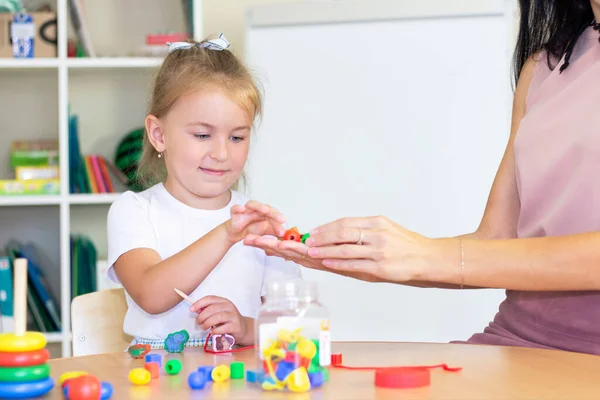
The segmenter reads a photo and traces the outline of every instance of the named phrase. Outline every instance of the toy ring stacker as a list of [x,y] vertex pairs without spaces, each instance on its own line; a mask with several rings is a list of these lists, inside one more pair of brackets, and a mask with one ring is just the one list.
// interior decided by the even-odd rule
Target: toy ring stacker
[[46,338],[41,332],[27,332],[22,336],[17,336],[11,333],[1,334],[0,337],[0,352],[25,352],[41,350],[46,346]]
[[0,382],[0,398],[5,399],[19,399],[36,397],[41,396],[49,392],[54,386],[53,378],[49,377],[45,379],[27,382]]
[[28,366],[39,365],[45,363],[50,357],[49,351],[46,348],[34,351],[22,352],[0,352],[0,366],[5,367],[23,367]]

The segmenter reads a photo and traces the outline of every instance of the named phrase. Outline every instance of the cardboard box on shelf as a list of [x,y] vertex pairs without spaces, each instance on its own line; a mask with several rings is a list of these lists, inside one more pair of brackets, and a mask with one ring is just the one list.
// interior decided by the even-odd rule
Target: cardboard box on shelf
[[[32,16],[33,30],[33,47],[32,58],[48,58],[57,56],[57,51],[56,14],[53,12],[44,11],[27,13]],[[15,58],[11,36],[13,20],[15,14],[9,13],[0,13],[0,58]]]
[[41,140],[16,140],[11,143],[10,158],[10,162],[11,168],[15,168],[19,166],[39,166],[58,165],[59,161],[58,139],[43,139]]
[[44,179],[42,180],[29,180],[25,181],[13,180],[0,180],[0,196],[21,195],[55,195],[60,193],[60,180],[56,179]]

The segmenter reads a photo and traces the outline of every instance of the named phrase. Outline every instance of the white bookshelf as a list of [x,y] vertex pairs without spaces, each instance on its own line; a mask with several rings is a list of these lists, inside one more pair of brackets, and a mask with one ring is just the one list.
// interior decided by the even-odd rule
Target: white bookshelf
[[[3,228],[0,232],[0,244],[4,245],[10,238],[38,243],[56,265],[45,272],[51,289],[59,301],[63,332],[46,334],[48,342],[61,346],[60,355],[66,357],[71,355],[70,309],[70,234],[75,233],[87,234],[97,248],[99,260],[106,259],[106,217],[109,206],[120,194],[69,194],[68,143],[68,109],[79,116],[79,131],[80,147],[82,154],[99,153],[112,162],[117,144],[131,130],[142,127],[152,78],[162,59],[154,57],[128,57],[129,52],[135,44],[143,44],[146,32],[185,31],[181,1],[147,0],[83,0],[90,36],[97,53],[95,58],[67,58],[67,38],[73,37],[68,16],[68,0],[54,0],[53,7],[57,14],[58,58],[22,59],[0,59],[0,117],[3,121],[3,133],[0,137],[1,146],[4,150],[0,157],[0,179],[13,179],[8,163],[10,142],[16,139],[59,138],[61,191],[59,195],[37,196],[0,196],[0,217],[3,221]],[[202,22],[203,0],[193,0],[194,39],[202,38]],[[26,5],[30,4],[43,1],[31,0]]]

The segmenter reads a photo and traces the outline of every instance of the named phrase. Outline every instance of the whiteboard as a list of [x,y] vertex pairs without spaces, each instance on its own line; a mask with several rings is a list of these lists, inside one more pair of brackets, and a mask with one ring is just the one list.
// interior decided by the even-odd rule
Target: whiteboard
[[[265,115],[254,136],[247,170],[249,178],[248,195],[279,208],[302,233],[343,216],[384,215],[411,230],[434,238],[471,232],[479,226],[491,185],[509,137],[511,97],[509,37],[510,21],[502,1],[453,2],[443,1],[372,1],[316,3],[255,7],[248,11],[247,62],[265,89]],[[482,330],[493,318],[505,293],[499,290],[470,290],[460,291],[412,288],[399,285],[367,283],[323,272],[303,269],[304,278],[319,282],[320,301],[330,310],[334,341],[403,341],[440,342],[463,340]]]

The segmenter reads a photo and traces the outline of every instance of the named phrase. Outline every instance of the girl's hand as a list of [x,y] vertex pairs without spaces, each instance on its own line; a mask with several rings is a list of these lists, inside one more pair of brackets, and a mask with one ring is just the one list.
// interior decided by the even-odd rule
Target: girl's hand
[[[384,217],[366,217],[364,218],[344,218],[319,227],[313,230],[305,242],[308,247],[307,255],[313,259],[320,260],[325,269],[338,273],[348,272],[355,273],[367,273],[389,282],[427,281],[431,265],[430,257],[436,254],[435,240],[430,239],[406,229]],[[460,251],[457,244],[456,253],[458,263],[460,260]]]
[[[296,241],[288,240],[281,241],[276,238],[253,235],[247,235],[244,240],[244,244],[263,249],[268,256],[277,256],[296,263],[311,269],[328,271],[328,268],[323,265],[322,260],[308,257],[307,253],[309,249],[306,245]],[[335,271],[340,274],[362,280],[372,282],[379,282],[382,281],[369,273],[357,272],[353,272]]]
[[211,334],[229,334],[235,337],[236,344],[249,345],[254,343],[253,322],[251,318],[242,316],[235,305],[228,299],[216,296],[206,296],[197,301],[190,307],[190,311],[198,313],[196,320],[196,324],[200,326],[203,330],[210,330]]
[[243,239],[247,234],[262,235],[270,235],[280,237],[284,236],[285,230],[282,224],[285,222],[284,216],[275,209],[264,204],[252,200],[243,205],[235,205],[231,207],[231,218],[225,224],[228,238],[232,244],[236,243]]

